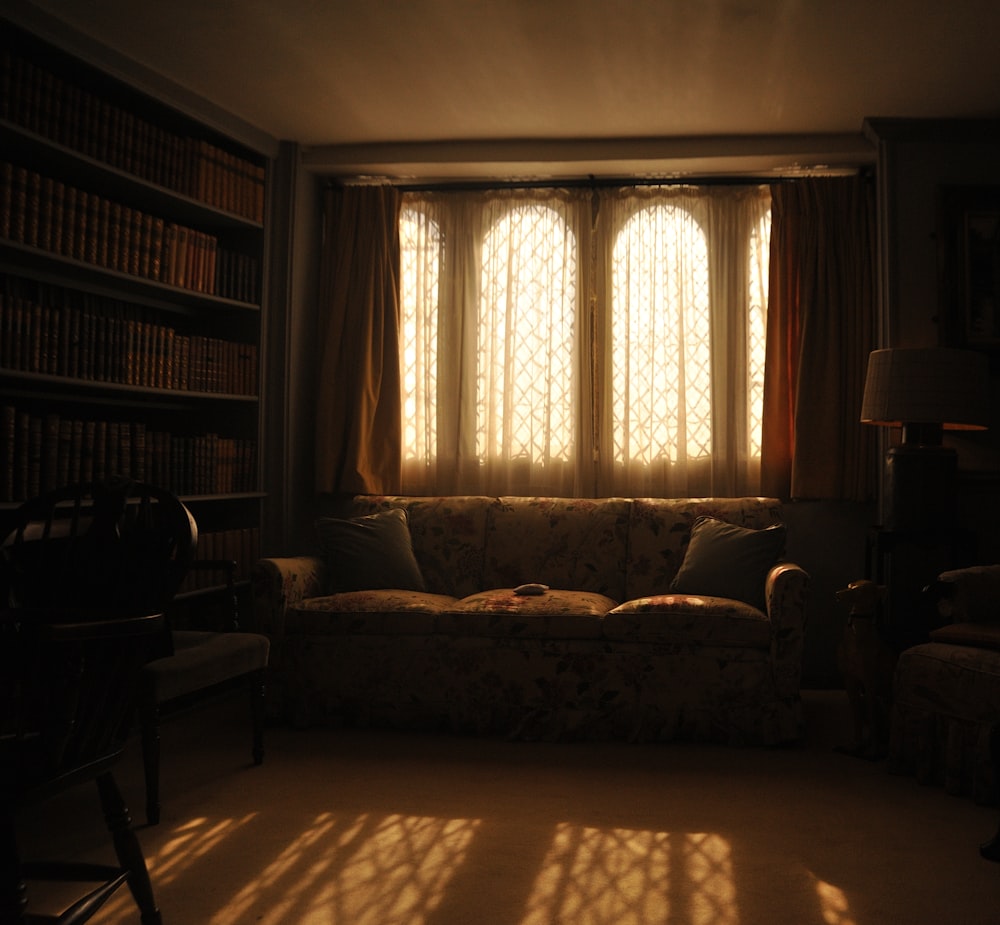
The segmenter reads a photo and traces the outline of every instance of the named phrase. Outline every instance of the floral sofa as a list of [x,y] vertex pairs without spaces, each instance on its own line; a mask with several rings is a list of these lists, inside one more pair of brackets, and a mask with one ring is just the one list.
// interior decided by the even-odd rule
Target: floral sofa
[[795,740],[801,734],[800,680],[808,574],[783,558],[785,534],[780,501],[765,498],[697,499],[357,496],[347,519],[319,518],[316,555],[261,559],[254,570],[254,596],[258,624],[272,638],[272,708],[296,725],[336,722],[447,729],[531,739],[618,738],[633,740],[687,739],[742,744],[772,744]]

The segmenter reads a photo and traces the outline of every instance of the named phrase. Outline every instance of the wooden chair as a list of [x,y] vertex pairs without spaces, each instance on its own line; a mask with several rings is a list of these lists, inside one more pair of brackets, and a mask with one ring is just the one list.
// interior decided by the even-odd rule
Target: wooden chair
[[146,819],[151,826],[159,822],[161,813],[160,792],[160,721],[162,713],[182,708],[224,689],[234,682],[248,683],[250,695],[252,738],[251,753],[255,766],[263,761],[263,733],[265,718],[265,680],[269,655],[268,636],[240,631],[234,576],[237,563],[227,560],[196,560],[192,567],[224,572],[231,609],[228,625],[220,631],[202,630],[173,630],[170,635],[172,653],[150,662],[144,670],[140,687],[140,714],[146,790]]
[[[86,922],[121,885],[127,882],[139,907],[144,925],[159,925],[160,920],[141,847],[133,831],[130,815],[112,773],[122,752],[135,706],[140,676],[152,653],[163,647],[166,636],[164,616],[157,604],[172,595],[194,553],[194,540],[182,504],[165,496],[132,497],[130,485],[108,486],[74,486],[26,503],[16,513],[16,522],[2,549],[2,581],[0,667],[0,912],[1,922]],[[86,780],[95,781],[118,861],[118,866],[50,862],[29,864],[18,858],[16,817],[34,803]],[[25,880],[95,881],[99,884],[60,913],[44,916],[30,912]]]
[[[141,847],[132,827],[130,814],[112,773],[123,749],[138,676],[152,643],[162,632],[163,614],[98,620],[81,613],[7,611],[0,617],[4,692],[0,738],[0,877],[0,923],[60,922],[69,925],[86,922],[120,886],[127,882],[139,907],[143,925],[157,925],[161,922]],[[22,862],[17,849],[17,815],[36,803],[84,781],[94,781],[119,864],[113,865],[50,861]],[[94,884],[64,910],[45,915],[30,912],[26,880]]]
[[[263,760],[265,678],[269,653],[269,638],[259,634],[239,632],[233,577],[235,563],[196,560],[197,524],[189,509],[168,491],[146,484],[126,480],[117,485],[88,484],[67,487],[23,505],[18,514],[18,523],[35,523],[26,533],[40,533],[48,509],[63,511],[48,529],[49,534],[79,534],[82,528],[96,535],[99,545],[108,545],[100,537],[108,531],[90,526],[86,504],[75,519],[68,514],[76,498],[104,497],[112,490],[125,511],[120,516],[130,542],[120,544],[109,557],[88,546],[60,568],[71,568],[59,585],[83,590],[87,600],[94,598],[89,585],[100,587],[111,606],[134,606],[135,600],[169,614],[170,605],[187,572],[193,568],[220,568],[228,572],[229,596],[234,603],[230,625],[222,632],[187,630],[165,630],[140,678],[138,700],[146,784],[146,818],[151,825],[160,819],[160,714],[236,681],[246,681],[251,693],[252,755],[255,765]],[[150,554],[158,554],[166,564],[161,575],[136,580],[139,564]],[[43,589],[35,599],[40,605],[60,598],[53,586],[51,595]],[[50,548],[43,554],[51,560],[59,550]],[[79,542],[63,536],[62,545]],[[39,570],[52,564],[37,563]]]

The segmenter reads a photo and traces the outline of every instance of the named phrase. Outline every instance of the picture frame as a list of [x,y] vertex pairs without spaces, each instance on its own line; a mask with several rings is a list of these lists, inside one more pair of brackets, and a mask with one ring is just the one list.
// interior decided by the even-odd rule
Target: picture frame
[[1000,187],[954,186],[943,188],[941,192],[938,236],[942,246],[940,282],[940,315],[943,345],[1000,353]]

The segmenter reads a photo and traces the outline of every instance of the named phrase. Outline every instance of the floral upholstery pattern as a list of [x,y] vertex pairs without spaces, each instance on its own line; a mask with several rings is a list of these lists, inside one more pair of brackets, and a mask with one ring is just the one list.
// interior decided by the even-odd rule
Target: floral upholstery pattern
[[440,615],[437,621],[437,631],[449,635],[473,634],[488,637],[517,637],[571,639],[600,637],[605,614],[615,606],[615,601],[600,594],[582,591],[566,591],[553,589],[540,596],[519,596],[511,589],[499,589],[472,595],[459,601],[449,610]]
[[746,646],[765,650],[770,646],[771,626],[765,615],[746,603],[722,598],[681,595],[661,595],[630,601],[609,611],[604,621],[604,634],[611,639],[639,642],[681,642],[719,646]]
[[780,502],[775,499],[753,498],[713,499],[633,499],[630,506],[628,567],[624,600],[653,596],[667,592],[681,565],[694,522],[701,516],[709,516],[740,526],[759,530],[783,520]]
[[[426,592],[383,590],[328,594],[322,560],[312,557],[261,560],[254,578],[258,617],[281,652],[276,710],[294,723],[345,722],[500,734],[529,739],[622,738],[633,740],[695,739],[740,744],[768,744],[795,740],[802,730],[799,691],[808,574],[786,561],[771,569],[765,588],[766,611],[738,601],[668,592],[695,520],[703,513],[756,529],[781,521],[781,504],[773,499],[587,499],[377,496],[355,498],[356,516],[398,506],[407,511],[414,554],[426,580]],[[512,589],[525,582],[543,582],[551,589],[539,596],[516,595]]]
[[327,583],[326,564],[317,555],[260,559],[254,566],[252,577],[254,620],[257,631],[268,636],[271,643],[268,668],[268,691],[267,710],[270,717],[281,715],[285,669],[283,660],[287,610],[301,601],[321,594]]
[[773,697],[769,663],[758,651],[745,648],[720,648],[673,643],[611,644],[602,640],[527,639],[467,635],[451,637],[430,634],[422,636],[357,635],[347,648],[340,637],[304,634],[292,650],[296,675],[301,681],[289,689],[288,714],[293,723],[341,721],[353,724],[496,734],[532,740],[563,740],[617,738],[633,741],[702,740],[736,745],[785,742],[800,735],[801,717],[797,704]]
[[481,588],[513,587],[528,582],[540,582],[555,588],[597,592],[619,601],[625,600],[625,579],[628,550],[628,526],[629,502],[621,499],[500,498],[489,524],[486,539],[485,571]]
[[476,496],[430,497],[358,496],[354,501],[352,516],[362,516],[391,508],[402,508],[407,512],[414,553],[429,591],[461,598],[483,589],[484,558],[487,522],[496,499]]

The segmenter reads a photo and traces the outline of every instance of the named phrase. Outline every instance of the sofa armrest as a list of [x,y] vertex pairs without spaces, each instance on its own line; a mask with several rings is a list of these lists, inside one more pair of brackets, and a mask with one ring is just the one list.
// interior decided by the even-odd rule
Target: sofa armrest
[[765,589],[766,611],[771,623],[771,650],[774,667],[776,689],[781,697],[798,697],[800,689],[806,619],[806,603],[810,577],[806,571],[794,563],[783,562],[772,567],[767,577]]
[[261,558],[254,566],[252,580],[256,627],[262,632],[280,641],[284,637],[286,611],[300,601],[323,594],[327,583],[326,566],[324,560],[316,555],[289,557]]
[[942,572],[934,583],[927,589],[942,619],[950,623],[1000,623],[1000,565],[974,566]]
[[256,630],[268,636],[270,640],[267,710],[270,716],[282,716],[284,677],[283,652],[287,610],[302,600],[321,595],[327,586],[327,569],[323,559],[314,555],[276,558],[262,558],[255,563],[252,574],[253,604]]

